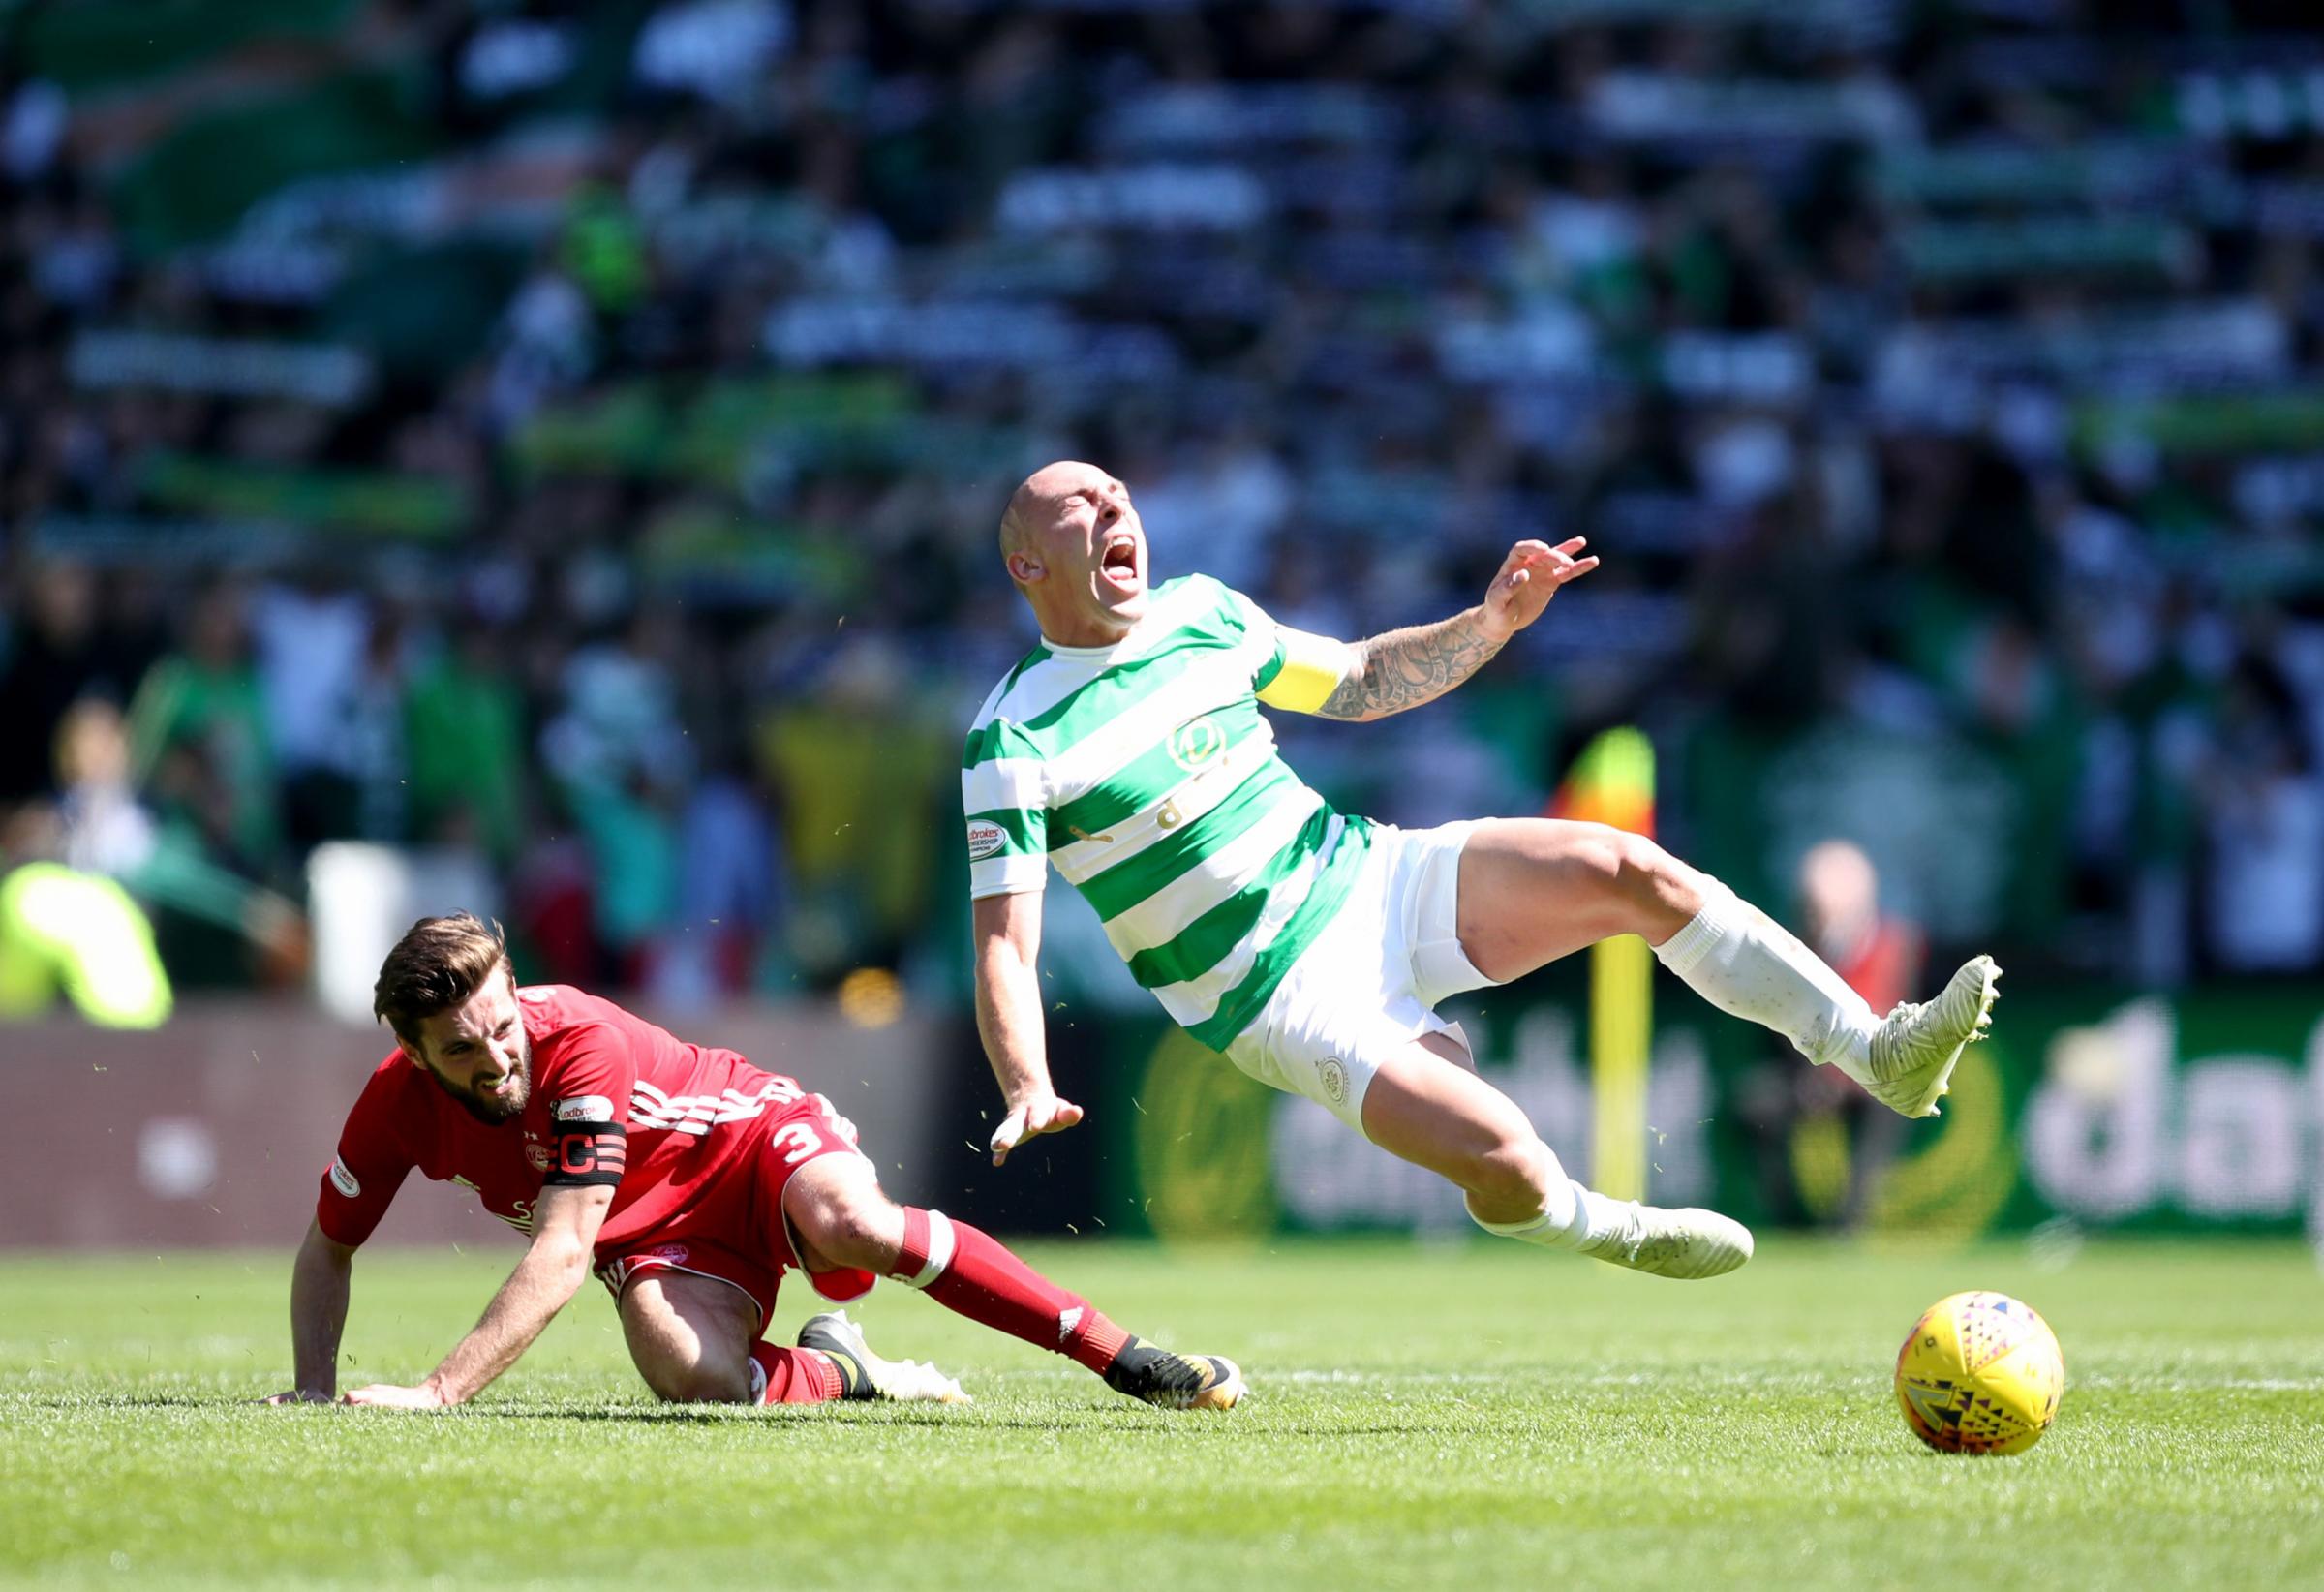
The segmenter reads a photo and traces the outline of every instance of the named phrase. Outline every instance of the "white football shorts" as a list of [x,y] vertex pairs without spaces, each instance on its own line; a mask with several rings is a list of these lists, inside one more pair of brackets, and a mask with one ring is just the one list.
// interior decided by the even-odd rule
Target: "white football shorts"
[[1373,825],[1369,853],[1340,910],[1300,957],[1260,1013],[1224,1052],[1238,1067],[1263,1084],[1313,1099],[1361,1134],[1361,1106],[1372,1078],[1389,1057],[1426,1033],[1450,1033],[1467,1047],[1465,1034],[1432,1009],[1442,998],[1493,983],[1473,966],[1457,935],[1458,862],[1473,822],[1463,821],[1419,831]]

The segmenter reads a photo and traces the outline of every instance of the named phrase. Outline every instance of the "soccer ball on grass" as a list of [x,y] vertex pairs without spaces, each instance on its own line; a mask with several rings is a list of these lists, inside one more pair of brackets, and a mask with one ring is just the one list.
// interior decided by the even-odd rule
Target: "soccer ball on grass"
[[2064,1370],[2059,1341],[2038,1313],[2017,1300],[1987,1290],[1952,1294],[1929,1308],[1915,1324],[1899,1354],[1894,1377],[1898,1398],[1907,1424],[1930,1447],[1948,1453],[2013,1454],[2031,1448],[2053,1424],[2064,1390]]

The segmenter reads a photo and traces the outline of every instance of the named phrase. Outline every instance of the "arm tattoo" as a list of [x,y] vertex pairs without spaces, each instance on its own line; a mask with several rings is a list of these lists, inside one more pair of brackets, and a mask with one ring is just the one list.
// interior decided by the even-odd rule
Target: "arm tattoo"
[[1423,704],[1459,686],[1500,651],[1505,642],[1485,637],[1480,624],[1482,609],[1472,609],[1440,623],[1383,633],[1356,644],[1357,665],[1317,712],[1320,716],[1349,720],[1383,717]]

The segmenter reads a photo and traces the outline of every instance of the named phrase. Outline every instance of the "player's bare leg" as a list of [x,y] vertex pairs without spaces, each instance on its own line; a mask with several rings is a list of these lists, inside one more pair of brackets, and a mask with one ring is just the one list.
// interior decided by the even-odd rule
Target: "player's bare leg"
[[1485,819],[1472,827],[1459,862],[1457,926],[1462,948],[1478,970],[1499,984],[1616,934],[1638,934],[1657,946],[1678,933],[1700,909],[1712,881],[1645,838],[1603,825],[1548,819]]
[[1545,819],[1492,819],[1478,823],[1463,846],[1458,882],[1458,932],[1464,951],[1480,972],[1502,983],[1614,934],[1637,934],[1648,941],[1664,964],[1718,1008],[1785,1035],[1812,1063],[1836,1065],[1884,1103],[1907,1117],[1932,1115],[1964,1047],[1984,1035],[2001,971],[1986,956],[1966,963],[1934,1001],[1899,1005],[1881,1020],[1820,958],[1757,908],[1647,839],[1600,825]]
[[657,1396],[673,1402],[820,1403],[841,1398],[964,1401],[957,1382],[932,1367],[912,1362],[890,1362],[874,1355],[843,1315],[816,1316],[803,1327],[798,1348],[759,1342],[759,1305],[740,1289],[713,1277],[657,1268],[634,1279],[622,1295],[620,1314],[634,1364]]
[[868,1160],[832,1154],[803,1165],[786,1183],[782,1202],[804,1263],[812,1271],[856,1269],[898,1279],[974,1321],[1076,1361],[1123,1393],[1165,1408],[1208,1409],[1232,1407],[1244,1392],[1239,1369],[1219,1356],[1180,1356],[1141,1340],[1114,1324],[1088,1301],[1050,1281],[982,1231],[937,1212],[898,1206],[881,1191]]
[[743,1291],[714,1278],[657,1269],[638,1277],[622,1293],[619,1312],[632,1362],[657,1397],[672,1402],[743,1402],[750,1395],[749,1351],[758,1336],[759,1309]]
[[1383,1148],[1443,1176],[1464,1190],[1471,1217],[1488,1231],[1544,1247],[1570,1250],[1665,1277],[1697,1279],[1735,1270],[1751,1258],[1754,1246],[1748,1229],[1715,1212],[1693,1208],[1668,1209],[1610,1199],[1572,1179],[1515,1103],[1472,1071],[1466,1053],[1448,1035],[1430,1033],[1389,1059],[1371,1080],[1361,1104],[1364,1132]]

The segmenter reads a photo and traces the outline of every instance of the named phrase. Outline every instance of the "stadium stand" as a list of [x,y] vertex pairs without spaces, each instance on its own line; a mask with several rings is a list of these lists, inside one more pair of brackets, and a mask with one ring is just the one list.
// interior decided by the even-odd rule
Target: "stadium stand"
[[[1589,535],[1605,570],[1452,703],[1364,730],[1287,724],[1296,761],[1334,799],[1400,823],[1539,809],[1582,733],[1641,722],[1674,772],[1660,821],[1678,850],[1775,904],[1812,842],[1846,832],[1939,947],[1973,941],[2018,965],[2169,984],[2205,972],[2312,973],[2324,964],[2324,44],[2296,6],[1999,0],[1605,0],[1201,6],[1184,0],[681,0],[502,6],[243,0],[196,8],[17,7],[0,15],[0,794],[17,848],[117,877],[147,906],[178,987],[259,985],[295,976],[307,856],[330,840],[454,849],[488,869],[535,975],[688,997],[835,981],[867,964],[957,991],[964,934],[955,758],[974,700],[1029,640],[989,539],[1009,486],[1050,456],[1098,457],[1133,487],[1163,576],[1204,566],[1300,626],[1352,635],[1469,602],[1514,534]],[[96,791],[80,758],[93,701],[118,713],[123,776]]]

